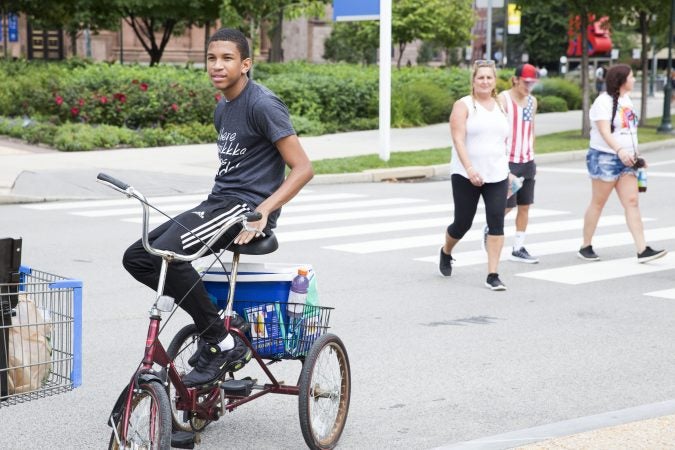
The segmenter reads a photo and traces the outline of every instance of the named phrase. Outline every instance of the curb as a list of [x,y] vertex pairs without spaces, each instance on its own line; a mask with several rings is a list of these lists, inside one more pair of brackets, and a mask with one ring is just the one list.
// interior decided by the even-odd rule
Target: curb
[[[317,175],[308,184],[325,184],[358,183],[389,181],[428,178],[438,176],[446,176],[450,174],[450,163],[430,166],[416,166],[367,170],[359,173],[329,174]],[[588,149],[578,150],[537,155],[535,159],[538,163],[554,163],[585,160]],[[644,153],[652,150],[663,149],[675,146],[675,139],[664,140],[652,142],[640,145],[640,152]]]
[[[356,173],[332,174],[317,175],[310,181],[308,185],[366,183],[389,181],[423,179],[450,175],[450,163],[430,166],[415,166],[368,170]],[[52,197],[40,197],[20,196],[11,194],[11,189],[0,188],[0,204],[10,204],[33,203],[62,200],[76,200],[76,199],[56,196]],[[587,149],[543,154],[535,156],[537,163],[554,163],[585,160]],[[662,149],[675,146],[675,139],[669,139],[640,145],[640,151],[644,153],[653,150]]]

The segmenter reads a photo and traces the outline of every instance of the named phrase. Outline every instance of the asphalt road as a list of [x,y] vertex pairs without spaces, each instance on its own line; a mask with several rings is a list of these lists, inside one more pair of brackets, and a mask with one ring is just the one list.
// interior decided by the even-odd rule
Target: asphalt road
[[[508,291],[492,293],[483,287],[486,272],[478,240],[483,218],[480,209],[471,233],[457,246],[457,265],[451,278],[439,277],[435,260],[450,216],[450,184],[447,177],[415,182],[311,186],[301,202],[291,203],[283,214],[277,231],[282,247],[264,261],[311,263],[318,274],[321,303],[337,308],[332,317],[333,331],[344,340],[351,361],[353,388],[348,421],[339,448],[431,448],[556,422],[675,398],[673,347],[675,332],[675,299],[653,293],[675,289],[675,209],[671,198],[675,185],[675,159],[666,150],[650,152],[649,191],[640,197],[647,238],[654,247],[671,249],[672,254],[646,268],[637,265],[617,197],[612,197],[604,212],[607,222],[598,229],[596,249],[604,261],[588,264],[574,257],[581,240],[580,224],[591,190],[581,160],[540,166],[534,211],[527,243],[532,253],[540,253],[541,263],[532,266],[504,261],[499,269]],[[106,416],[142,354],[152,293],[125,274],[120,262],[123,249],[139,236],[140,225],[124,221],[136,214],[97,216],[75,214],[111,208],[87,203],[50,210],[28,205],[0,205],[1,235],[24,237],[23,264],[84,280],[84,386],[66,394],[0,409],[0,448],[19,449],[103,448],[109,438]],[[232,448],[291,449],[304,447],[298,420],[297,398],[287,396],[269,396],[247,404],[212,425],[202,435],[202,449]],[[273,366],[280,378],[294,383],[301,365],[296,361]],[[167,327],[164,342],[188,319],[180,313]],[[247,367],[240,375],[257,374]]]

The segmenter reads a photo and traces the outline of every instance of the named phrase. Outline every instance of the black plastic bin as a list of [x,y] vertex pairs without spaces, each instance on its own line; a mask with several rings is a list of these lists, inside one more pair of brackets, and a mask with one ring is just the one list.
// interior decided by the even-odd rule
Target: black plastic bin
[[12,310],[17,306],[20,277],[19,270],[21,262],[21,249],[22,239],[4,238],[0,240],[0,399],[5,399],[8,395],[7,376],[8,360],[7,356],[8,342],[8,328],[11,324]]

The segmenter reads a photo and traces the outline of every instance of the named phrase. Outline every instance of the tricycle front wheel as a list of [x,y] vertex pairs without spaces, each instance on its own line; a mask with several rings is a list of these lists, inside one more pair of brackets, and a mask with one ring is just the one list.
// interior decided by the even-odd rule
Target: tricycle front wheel
[[309,448],[314,449],[331,449],[336,446],[346,422],[349,406],[351,390],[350,366],[346,350],[341,340],[333,334],[325,334],[317,339],[310,349],[304,361],[299,381],[299,412],[300,424],[303,436]]

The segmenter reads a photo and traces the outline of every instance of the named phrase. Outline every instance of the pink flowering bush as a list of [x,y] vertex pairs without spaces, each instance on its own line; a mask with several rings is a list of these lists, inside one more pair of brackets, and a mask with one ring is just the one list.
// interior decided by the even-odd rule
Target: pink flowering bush
[[169,66],[149,67],[134,65],[125,66],[105,63],[90,64],[48,63],[19,61],[0,63],[0,116],[11,117],[27,116],[33,119],[49,121],[53,123],[71,123],[104,124],[131,128],[162,127],[168,124],[211,123],[215,106],[219,97],[218,91],[213,88],[203,69],[192,69]]

